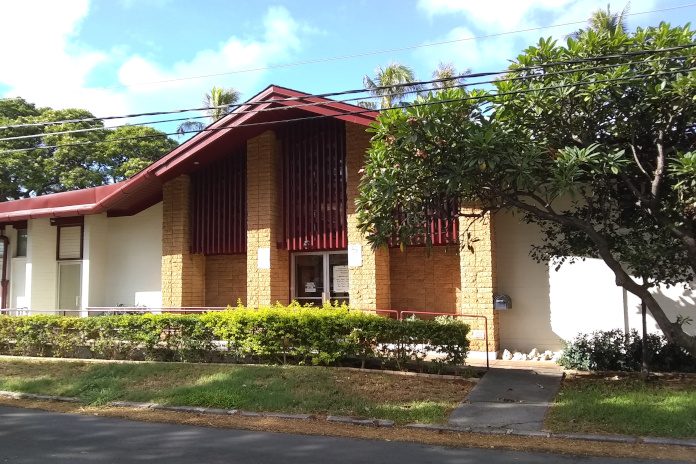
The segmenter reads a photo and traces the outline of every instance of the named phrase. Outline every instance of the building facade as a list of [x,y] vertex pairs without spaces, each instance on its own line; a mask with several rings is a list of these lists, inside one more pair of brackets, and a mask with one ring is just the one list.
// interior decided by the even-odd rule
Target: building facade
[[[366,130],[376,115],[361,108],[279,87],[271,86],[128,181],[96,188],[0,203],[0,275],[3,309],[87,314],[88,310],[122,305],[154,308],[221,307],[242,303],[253,308],[296,300],[302,304],[347,303],[354,308],[375,311],[424,311],[468,315],[475,331],[474,350],[486,350],[479,337],[487,323],[490,349],[555,349],[578,332],[598,329],[639,327],[639,303],[613,284],[612,276],[600,261],[588,260],[565,266],[559,273],[529,259],[529,246],[538,239],[538,231],[509,213],[476,220],[456,209],[426,225],[435,245],[372,249],[359,230],[355,202],[370,135]],[[694,290],[682,287],[656,290],[672,316],[694,314]],[[507,294],[513,302],[508,310],[494,310],[494,295]]]

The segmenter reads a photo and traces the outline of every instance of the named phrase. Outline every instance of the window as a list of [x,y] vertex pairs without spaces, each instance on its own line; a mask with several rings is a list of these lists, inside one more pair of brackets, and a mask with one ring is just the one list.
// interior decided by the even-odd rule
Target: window
[[16,257],[27,257],[28,231],[25,227],[24,229],[17,229],[16,248]]
[[57,230],[56,257],[57,260],[79,260],[83,259],[83,240],[84,216],[77,217],[51,218],[50,222],[52,226],[56,226]]
[[77,260],[82,259],[82,228],[81,224],[76,226],[58,226],[58,243],[57,260]]

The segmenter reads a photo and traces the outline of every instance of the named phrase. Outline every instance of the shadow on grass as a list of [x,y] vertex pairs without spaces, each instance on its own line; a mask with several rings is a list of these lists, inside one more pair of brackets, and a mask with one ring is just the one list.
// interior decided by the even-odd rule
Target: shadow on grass
[[372,386],[370,391],[357,391],[344,382],[338,382],[331,368],[292,366],[221,366],[190,364],[167,365],[163,364],[96,364],[72,368],[67,364],[50,364],[51,374],[40,376],[35,366],[23,376],[19,373],[7,380],[0,380],[0,388],[17,391],[79,397],[82,402],[94,405],[103,405],[111,401],[123,400],[161,403],[171,405],[198,406],[256,411],[345,415],[389,419],[399,422],[444,422],[448,413],[455,405],[444,401],[412,401],[408,398],[388,400],[382,397],[378,386]]
[[598,382],[583,386],[564,386],[547,419],[547,425],[555,430],[593,432],[674,437],[696,437],[696,389],[677,389],[637,382],[608,384]]

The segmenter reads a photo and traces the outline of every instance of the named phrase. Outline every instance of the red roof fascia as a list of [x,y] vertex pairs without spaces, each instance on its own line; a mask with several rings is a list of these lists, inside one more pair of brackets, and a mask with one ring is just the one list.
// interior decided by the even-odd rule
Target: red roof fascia
[[121,188],[125,182],[72,191],[45,195],[0,203],[0,221],[13,221],[43,217],[61,217],[91,214],[102,211],[94,211],[94,206],[114,192]]
[[[44,195],[32,198],[4,202],[0,203],[0,222],[16,221],[44,217],[67,217],[101,213],[116,205],[121,201],[133,199],[132,205],[151,205],[147,198],[137,198],[138,194],[144,191],[148,194],[161,195],[153,190],[159,189],[163,178],[170,172],[193,160],[207,147],[261,113],[246,112],[253,110],[265,110],[279,104],[289,109],[295,107],[299,110],[331,117],[366,126],[374,121],[378,113],[373,111],[357,114],[349,114],[358,111],[366,111],[362,107],[311,95],[287,88],[271,85],[225,117],[208,127],[208,129],[220,129],[199,133],[130,179],[119,183],[73,191]],[[132,206],[122,210],[136,212]]]

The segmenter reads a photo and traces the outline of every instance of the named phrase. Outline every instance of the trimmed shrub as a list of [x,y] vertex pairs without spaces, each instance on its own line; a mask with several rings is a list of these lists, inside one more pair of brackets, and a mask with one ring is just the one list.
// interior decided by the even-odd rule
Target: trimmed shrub
[[[642,364],[642,339],[636,330],[631,331],[628,336],[620,329],[610,331],[596,331],[589,334],[580,334],[574,340],[567,342],[562,355],[558,362],[563,367],[571,369],[597,371],[640,371]],[[648,357],[647,362],[650,370],[662,372],[696,372],[696,360],[675,344],[668,343],[664,337],[649,333],[646,338]]]
[[470,326],[458,321],[412,320],[400,321],[346,308],[305,308],[295,305],[257,309],[238,308],[196,315],[154,314],[98,316],[84,318],[40,315],[34,316],[0,316],[0,353],[20,355],[66,357],[91,357],[107,359],[135,359],[175,361],[286,362],[327,365],[347,360],[396,364],[399,368],[403,362],[423,361],[428,354],[438,353],[436,363],[463,364],[469,345],[467,338]]

